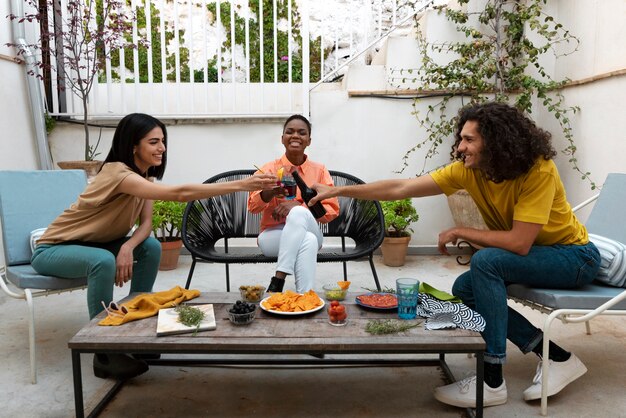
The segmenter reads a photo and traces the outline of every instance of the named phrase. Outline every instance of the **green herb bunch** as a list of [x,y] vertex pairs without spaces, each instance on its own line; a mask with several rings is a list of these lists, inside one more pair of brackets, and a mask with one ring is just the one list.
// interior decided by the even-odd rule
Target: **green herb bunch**
[[195,307],[190,306],[186,305],[179,305],[174,309],[178,314],[178,321],[186,326],[191,327],[195,326],[197,331],[202,321],[205,317],[205,313],[201,310]]
[[396,293],[396,289],[395,288],[387,287],[382,288],[382,290],[379,290],[374,288],[370,288],[362,287],[362,289],[366,290],[371,293],[389,293],[394,294]]
[[391,334],[394,333],[404,332],[412,328],[418,327],[422,322],[420,321],[416,323],[407,323],[404,321],[401,322],[396,320],[370,320],[366,325],[365,330],[369,333],[375,335]]

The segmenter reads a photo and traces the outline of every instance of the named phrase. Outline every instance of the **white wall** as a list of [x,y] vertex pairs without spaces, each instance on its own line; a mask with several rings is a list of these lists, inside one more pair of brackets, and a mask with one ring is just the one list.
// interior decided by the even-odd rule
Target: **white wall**
[[[5,169],[31,169],[38,167],[37,153],[26,85],[24,67],[8,60],[0,59],[0,135],[1,139],[0,168]],[[15,57],[14,51],[3,45],[9,41],[8,33],[9,25],[4,24],[0,26],[0,55]]]
[[[580,111],[572,119],[573,132],[578,149],[577,156],[579,166],[585,171],[591,172],[591,177],[600,187],[609,172],[626,172],[626,138],[623,127],[624,112],[623,101],[626,96],[626,75],[618,75],[576,87],[568,88],[563,91],[567,104],[571,106],[579,105]],[[555,63],[555,79],[568,78],[572,80],[581,80],[615,71],[626,70],[626,28],[623,23],[626,18],[626,2],[619,0],[587,1],[582,0],[561,0],[552,4],[552,10],[558,20],[576,36],[581,40],[577,53],[561,57]],[[565,184],[570,202],[579,203],[597,192],[589,189],[588,183],[580,180],[580,176],[570,169],[567,156],[559,156],[556,160]],[[539,114],[535,116],[537,123],[553,133],[556,147],[563,148],[564,140],[552,118]],[[581,218],[584,220],[588,211],[583,211]]]
[[[420,172],[424,151],[419,151],[413,154],[410,159],[411,163],[404,173],[396,173],[403,168],[402,159],[405,152],[425,135],[412,114],[412,101],[402,100],[371,98],[348,98],[346,91],[336,90],[325,90],[313,94],[311,103],[312,119],[314,126],[312,147],[318,159],[325,162],[328,167],[353,174],[367,182],[385,178],[409,178]],[[431,197],[413,200],[421,219],[412,227],[417,232],[413,235],[411,245],[436,245],[439,230],[454,225],[444,197]],[[427,162],[430,169],[449,160],[448,155],[439,155],[437,159]]]
[[[394,173],[402,167],[402,155],[425,135],[412,115],[413,108],[410,100],[351,98],[335,84],[316,89],[311,98],[312,142],[309,152],[311,158],[324,163],[330,168],[350,173],[367,181],[395,177],[409,177],[421,171],[423,150],[411,156],[411,166],[402,174]],[[164,183],[200,182],[219,172],[261,164],[279,155],[283,151],[279,141],[281,121],[248,121],[244,123],[182,123],[168,126],[170,141],[168,167]],[[624,99],[626,95],[626,76],[618,76],[564,91],[568,104],[580,106],[581,110],[572,120],[578,148],[579,165],[591,173],[594,180],[600,184],[611,171],[626,172],[626,149],[622,124]],[[622,0],[587,1],[583,0],[560,0],[551,3],[551,13],[582,40],[579,53],[558,60],[554,65],[556,77],[579,79],[626,68],[626,30],[623,26],[626,6]],[[2,131],[0,169],[36,169],[36,154],[22,67],[0,59],[0,127]],[[444,197],[432,197],[414,201],[422,218],[416,223],[412,246],[435,246],[439,230],[453,225]],[[81,127],[59,125],[50,137],[53,159],[82,159]],[[572,203],[580,202],[594,193],[569,167],[565,156],[559,156],[556,160]],[[551,117],[536,113],[534,117],[539,125],[553,132],[556,147],[561,149],[563,140]],[[13,55],[14,51],[4,46],[9,40],[9,25],[0,24],[0,54]],[[100,149],[105,157],[113,130],[104,130]],[[442,147],[443,154],[428,163],[430,169],[447,160],[447,148]],[[6,1],[0,4],[0,17],[8,14]],[[97,136],[99,130],[93,129],[91,135]]]
[[[23,170],[38,169],[37,151],[34,132],[28,99],[27,86],[25,80],[24,67],[8,60],[0,59],[0,169]],[[11,41],[10,32],[10,24],[3,22],[0,26],[0,54],[11,57],[15,57],[15,50],[4,45]],[[9,13],[7,1],[0,5],[0,20]],[[3,247],[0,239],[0,265],[4,262]]]
[[[168,163],[163,182],[169,184],[188,182],[201,182],[220,172],[236,169],[254,168],[254,164],[259,165],[279,156],[284,150],[280,143],[282,121],[268,121],[264,122],[228,123],[208,123],[176,124],[166,121],[168,136]],[[82,128],[65,123],[59,123],[49,137],[53,161],[78,159],[82,159],[83,142]],[[101,143],[97,150],[102,153],[96,158],[104,160],[110,147],[114,128],[103,128]],[[89,131],[94,145],[99,133],[99,129],[93,128]],[[115,125],[116,122],[107,121],[106,124]]]

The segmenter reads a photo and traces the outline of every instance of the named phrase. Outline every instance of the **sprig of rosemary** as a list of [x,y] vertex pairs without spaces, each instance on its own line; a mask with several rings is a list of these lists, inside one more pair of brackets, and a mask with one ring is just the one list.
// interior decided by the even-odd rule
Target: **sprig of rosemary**
[[389,293],[394,294],[396,293],[396,289],[395,288],[385,287],[381,290],[376,289],[372,289],[364,287],[361,288],[371,293]]
[[375,335],[379,335],[403,332],[421,325],[422,321],[415,323],[408,323],[404,321],[401,322],[396,320],[370,320],[366,325],[365,330],[369,333]]
[[191,327],[196,326],[196,333],[199,328],[201,322],[205,317],[205,312],[195,307],[186,305],[179,305],[174,309],[178,314],[178,321],[184,325]]

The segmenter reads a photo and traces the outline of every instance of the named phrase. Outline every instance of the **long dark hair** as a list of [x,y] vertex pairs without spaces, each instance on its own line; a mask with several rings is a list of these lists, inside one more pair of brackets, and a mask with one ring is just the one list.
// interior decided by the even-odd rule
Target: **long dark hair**
[[295,114],[289,117],[288,117],[283,126],[283,131],[284,133],[286,127],[289,122],[295,119],[301,120],[302,121],[307,125],[309,135],[311,135],[311,124],[309,120],[304,116],[299,114]]
[[[141,113],[133,113],[124,117],[117,126],[114,135],[111,148],[104,162],[122,162],[132,169],[133,171],[142,176],[155,177],[160,180],[163,177],[166,166],[167,158],[167,133],[165,125],[157,119],[149,115]],[[141,172],[134,162],[133,148],[139,144],[140,140],[146,136],[150,131],[159,126],[163,132],[166,150],[162,156],[162,164],[158,166],[153,166],[149,168],[147,173]]]
[[556,152],[552,146],[550,133],[536,126],[533,121],[516,108],[500,102],[490,102],[482,104],[474,104],[463,108],[459,111],[455,141],[451,153],[452,159],[463,160],[463,155],[457,150],[461,140],[460,132],[467,121],[475,121],[478,125],[478,130],[483,140],[483,148],[481,154],[481,168],[488,178],[497,183],[507,180],[514,179],[528,172],[540,157],[549,160],[556,156]]

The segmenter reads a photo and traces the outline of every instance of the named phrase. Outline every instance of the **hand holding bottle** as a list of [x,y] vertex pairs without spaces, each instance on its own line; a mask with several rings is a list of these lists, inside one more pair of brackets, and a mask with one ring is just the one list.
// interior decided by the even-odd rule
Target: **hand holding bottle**
[[330,198],[336,197],[336,193],[333,192],[336,188],[335,186],[331,186],[324,184],[316,183],[310,187],[318,194],[309,200],[314,204]]
[[[308,186],[296,170],[292,171],[292,175],[295,180],[297,185],[300,190],[302,198],[307,205],[311,199],[317,195],[316,191]],[[322,217],[326,214],[326,210],[322,205],[321,201],[319,201],[312,206],[308,206],[310,211],[317,220]]]

